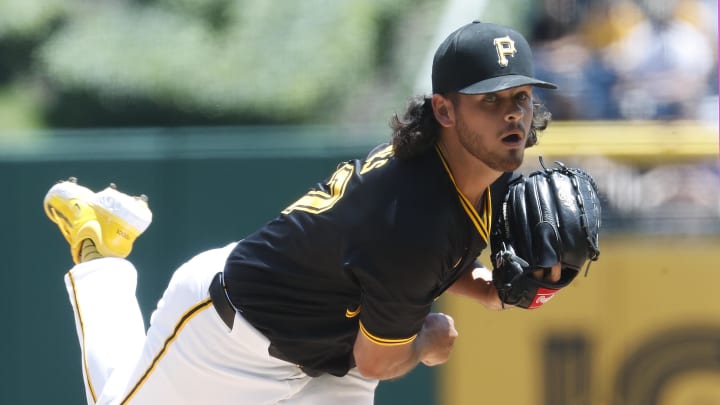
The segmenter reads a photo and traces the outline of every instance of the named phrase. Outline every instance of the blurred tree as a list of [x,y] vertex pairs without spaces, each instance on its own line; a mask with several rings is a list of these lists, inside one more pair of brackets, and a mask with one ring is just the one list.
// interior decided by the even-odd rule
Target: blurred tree
[[[0,51],[4,51],[0,69],[0,85],[7,85],[20,72],[40,83],[42,91],[38,101],[48,126],[61,127],[275,123],[330,122],[351,89],[366,80],[391,44],[386,36],[392,34],[390,27],[411,1],[376,0],[360,2],[349,0],[307,0],[300,2],[221,0],[84,1],[80,0],[5,0],[0,3]],[[17,57],[5,51],[18,43]]]

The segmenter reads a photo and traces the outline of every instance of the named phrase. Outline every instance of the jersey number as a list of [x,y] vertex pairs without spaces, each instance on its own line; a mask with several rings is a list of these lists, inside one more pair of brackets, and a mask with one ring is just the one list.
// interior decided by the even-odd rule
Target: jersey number
[[352,176],[354,170],[354,166],[348,162],[339,167],[329,180],[327,184],[328,191],[312,190],[282,211],[283,214],[288,214],[295,210],[304,211],[313,214],[319,214],[333,207],[343,195],[347,185]]
[[[327,191],[315,190],[310,191],[288,207],[283,210],[282,214],[288,214],[295,210],[303,211],[313,214],[319,214],[333,207],[343,196],[348,183],[353,175],[354,169],[354,165],[348,162],[340,166],[331,177],[327,183]],[[392,146],[388,146],[375,153],[368,158],[361,169],[359,174],[364,174],[376,168],[383,166],[392,154]]]

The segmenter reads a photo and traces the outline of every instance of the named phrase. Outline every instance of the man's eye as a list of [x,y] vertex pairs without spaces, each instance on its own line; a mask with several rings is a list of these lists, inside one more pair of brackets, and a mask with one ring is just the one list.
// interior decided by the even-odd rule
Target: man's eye
[[489,102],[494,102],[497,100],[497,96],[492,94],[487,94],[489,95],[485,95],[484,100],[484,101]]

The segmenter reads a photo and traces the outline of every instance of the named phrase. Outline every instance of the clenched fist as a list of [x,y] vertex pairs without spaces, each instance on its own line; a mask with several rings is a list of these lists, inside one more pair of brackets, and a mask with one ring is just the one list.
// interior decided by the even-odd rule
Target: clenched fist
[[418,343],[421,354],[420,359],[422,363],[428,366],[434,366],[444,363],[448,360],[453,348],[455,340],[458,336],[458,332],[455,328],[453,318],[448,315],[441,313],[429,313],[426,318],[422,328],[418,336]]

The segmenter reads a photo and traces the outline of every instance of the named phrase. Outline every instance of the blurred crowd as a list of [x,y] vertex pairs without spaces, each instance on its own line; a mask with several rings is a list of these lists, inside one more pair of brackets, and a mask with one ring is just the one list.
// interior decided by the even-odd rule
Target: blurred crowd
[[717,0],[542,0],[537,3],[536,18],[529,36],[532,38],[539,76],[559,85],[563,91],[538,93],[557,119],[701,120],[717,122],[718,108]]

